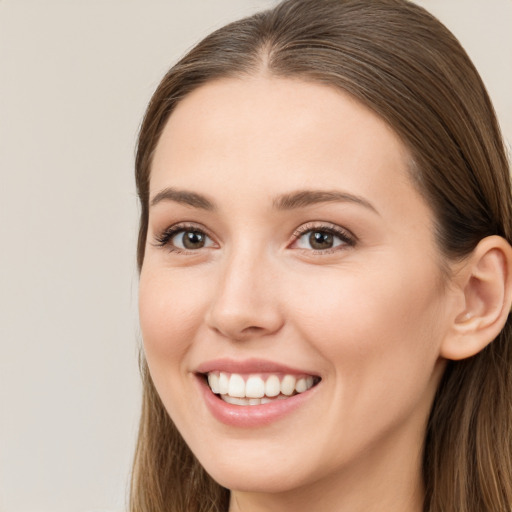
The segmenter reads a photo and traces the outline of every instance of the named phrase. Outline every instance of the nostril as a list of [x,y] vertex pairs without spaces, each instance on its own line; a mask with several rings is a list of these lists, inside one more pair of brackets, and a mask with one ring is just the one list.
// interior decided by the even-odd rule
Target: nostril
[[243,322],[238,322],[231,320],[221,322],[219,321],[215,324],[210,323],[210,328],[219,335],[233,341],[246,341],[253,338],[263,337],[264,336],[274,334],[281,328],[281,323],[277,326],[273,325],[264,326],[250,325],[246,327],[240,324]]
[[241,331],[241,334],[245,335],[258,334],[264,331],[265,329],[262,327],[255,326],[251,326],[246,328]]

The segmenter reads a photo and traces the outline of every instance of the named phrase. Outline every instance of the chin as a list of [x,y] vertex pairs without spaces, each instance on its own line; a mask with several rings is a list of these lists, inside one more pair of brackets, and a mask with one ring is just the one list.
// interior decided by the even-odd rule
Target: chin
[[[242,492],[267,493],[284,493],[311,483],[319,479],[321,470],[308,454],[291,447],[287,454],[272,446],[272,442],[260,443],[247,443],[242,447],[243,442],[233,440],[232,444],[224,444],[222,451],[212,450],[207,453],[202,450],[194,454],[208,474],[218,483],[228,489]],[[325,470],[327,465],[321,468]]]
[[212,472],[205,468],[212,478],[218,483],[224,487],[233,491],[269,494],[285,493],[299,487],[304,483],[298,475],[290,475],[290,470],[269,470],[267,460],[267,467],[252,468],[245,465],[228,468],[215,465]]

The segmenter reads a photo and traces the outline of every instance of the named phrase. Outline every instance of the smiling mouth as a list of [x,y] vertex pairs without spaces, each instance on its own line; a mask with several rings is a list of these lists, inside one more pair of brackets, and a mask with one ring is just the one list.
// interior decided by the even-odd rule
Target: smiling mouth
[[321,378],[310,375],[303,375],[297,376],[289,374],[243,374],[215,371],[211,371],[204,375],[212,392],[225,402],[235,405],[247,406],[268,404],[277,400],[284,400],[307,391],[319,383]]

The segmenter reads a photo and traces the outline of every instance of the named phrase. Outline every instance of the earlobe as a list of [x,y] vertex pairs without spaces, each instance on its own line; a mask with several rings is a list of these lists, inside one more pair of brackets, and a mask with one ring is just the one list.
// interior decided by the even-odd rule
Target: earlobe
[[512,248],[506,240],[498,236],[491,236],[481,240],[473,252],[465,261],[455,277],[456,285],[462,296],[462,308],[455,310],[449,331],[442,343],[440,355],[446,359],[457,360],[468,358],[478,353],[497,337],[504,326],[511,308],[512,298]]

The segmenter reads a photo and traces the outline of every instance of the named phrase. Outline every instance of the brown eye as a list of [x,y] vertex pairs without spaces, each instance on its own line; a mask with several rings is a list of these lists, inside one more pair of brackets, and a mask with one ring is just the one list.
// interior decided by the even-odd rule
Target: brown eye
[[334,225],[313,227],[315,226],[304,225],[294,233],[296,239],[291,248],[300,249],[304,249],[314,251],[319,254],[323,252],[328,253],[334,250],[339,250],[355,246],[356,242],[356,238],[350,232],[339,226]]
[[181,236],[181,242],[184,248],[190,250],[203,248],[206,243],[206,235],[198,231],[185,231],[182,235],[177,235],[176,239]]
[[213,248],[217,247],[217,246],[213,239],[200,228],[196,228],[195,226],[180,226],[179,224],[170,227],[164,232],[155,238],[157,246],[164,247],[173,252],[178,252],[176,253],[198,251],[202,249]]
[[334,243],[334,236],[330,233],[322,231],[312,231],[309,235],[309,244],[312,249],[319,250],[329,249],[333,247]]
[[180,230],[173,235],[170,241],[173,246],[179,249],[192,250],[196,250],[201,249],[209,245],[209,240],[208,236],[204,233],[200,231],[196,230]]

